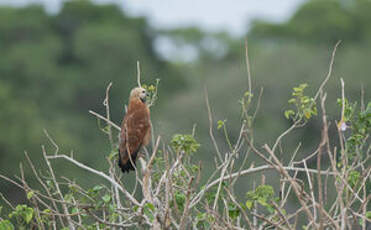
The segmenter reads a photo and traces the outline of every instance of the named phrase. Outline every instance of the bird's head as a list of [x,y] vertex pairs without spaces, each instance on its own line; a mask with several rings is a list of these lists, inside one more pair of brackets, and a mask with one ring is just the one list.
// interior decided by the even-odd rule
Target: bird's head
[[144,103],[145,103],[147,95],[146,89],[139,87],[135,87],[137,88],[132,89],[130,94],[130,98],[133,99],[139,99]]

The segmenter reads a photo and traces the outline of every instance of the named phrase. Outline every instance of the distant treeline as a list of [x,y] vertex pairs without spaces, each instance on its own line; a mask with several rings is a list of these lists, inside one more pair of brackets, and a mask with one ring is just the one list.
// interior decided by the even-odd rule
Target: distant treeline
[[251,31],[252,35],[262,38],[275,38],[297,40],[305,42],[325,43],[327,44],[342,40],[346,42],[360,42],[371,39],[371,29],[370,25],[371,21],[371,1],[367,0],[354,0],[350,1],[334,0],[311,0],[302,5],[288,21],[280,24],[276,24],[260,20],[256,20],[253,24]]

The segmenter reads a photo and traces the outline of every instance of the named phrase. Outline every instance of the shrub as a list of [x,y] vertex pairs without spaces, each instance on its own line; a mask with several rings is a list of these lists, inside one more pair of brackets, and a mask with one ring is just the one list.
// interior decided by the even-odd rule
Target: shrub
[[[199,150],[200,145],[193,134],[175,134],[168,147],[158,135],[151,151],[145,149],[145,156],[139,158],[140,166],[135,173],[127,176],[136,177],[136,185],[132,191],[128,191],[120,171],[116,168],[117,146],[113,138],[112,129],[121,130],[110,120],[108,97],[111,84],[107,89],[106,104],[106,116],[91,112],[108,125],[101,129],[108,135],[113,151],[106,157],[110,166],[107,172],[99,171],[84,164],[67,155],[59,153],[59,149],[54,140],[46,133],[56,150],[53,154],[42,148],[42,153],[48,170],[46,176],[41,176],[26,153],[25,157],[42,189],[31,188],[24,178],[22,166],[20,178],[13,179],[0,175],[1,178],[23,189],[28,201],[15,207],[8,203],[13,210],[9,215],[2,214],[0,221],[0,230],[21,229],[109,229],[115,228],[144,229],[320,229],[351,229],[354,225],[365,229],[371,215],[369,209],[370,193],[370,147],[368,141],[371,125],[371,102],[357,110],[356,106],[346,100],[342,81],[342,98],[338,100],[341,110],[340,120],[337,124],[338,143],[329,143],[329,123],[325,107],[326,95],[324,87],[330,76],[337,44],[334,49],[328,74],[314,96],[304,95],[305,83],[293,89],[293,98],[288,102],[296,108],[285,111],[284,116],[292,121],[292,126],[279,135],[272,146],[265,144],[259,148],[253,141],[253,125],[256,113],[252,108],[253,92],[249,91],[242,96],[241,103],[243,118],[236,142],[230,141],[226,120],[214,123],[207,95],[205,95],[210,119],[210,136],[215,148],[215,153],[209,153],[215,164],[212,174],[202,184],[200,178],[204,176],[201,163],[194,163],[192,158]],[[279,146],[287,135],[294,130],[305,126],[310,119],[320,113],[322,120],[321,140],[313,154],[303,159],[296,159],[296,151],[288,162],[279,159],[278,155],[282,150]],[[85,188],[74,181],[56,175],[52,166],[52,161],[66,160],[96,176],[103,178],[107,183]],[[256,173],[262,173],[269,170],[275,172],[280,178],[279,188],[266,184],[264,175],[261,182],[254,181],[255,186],[252,190],[246,191],[244,197],[238,197],[234,189],[240,180],[248,180],[247,176]],[[222,154],[214,137],[214,127],[223,131],[228,151]],[[264,163],[256,165],[247,161],[252,153],[262,159]],[[157,98],[157,84],[151,88],[150,102],[152,106]],[[310,168],[306,165],[309,159],[317,159],[317,168]],[[289,199],[295,199],[299,204],[289,206]],[[335,190],[336,197],[328,197],[330,190]],[[330,164],[324,164],[322,159],[326,159]]]

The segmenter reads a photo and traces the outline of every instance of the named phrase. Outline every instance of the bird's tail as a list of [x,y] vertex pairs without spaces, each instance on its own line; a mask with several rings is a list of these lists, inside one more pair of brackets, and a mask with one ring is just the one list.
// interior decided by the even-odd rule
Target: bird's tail
[[[118,165],[121,169],[123,173],[130,172],[130,170],[135,170],[135,168],[132,164],[129,158],[125,163],[122,160],[121,154],[129,154],[127,153],[120,153],[120,149],[119,151],[119,156]],[[136,160],[137,154],[139,150],[131,154],[132,161],[136,166]]]

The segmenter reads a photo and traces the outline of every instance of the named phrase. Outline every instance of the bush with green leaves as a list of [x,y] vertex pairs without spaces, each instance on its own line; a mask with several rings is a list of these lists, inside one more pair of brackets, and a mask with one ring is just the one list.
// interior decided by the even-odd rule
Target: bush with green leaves
[[[288,105],[294,105],[295,109],[286,111],[284,115],[293,121],[291,127],[281,133],[271,145],[255,143],[253,129],[259,103],[254,103],[253,92],[244,93],[240,103],[242,111],[241,128],[233,135],[237,138],[231,138],[232,131],[228,129],[226,120],[214,122],[207,94],[205,95],[210,125],[210,144],[214,146],[213,152],[202,152],[200,146],[207,143],[198,143],[196,129],[190,134],[174,134],[170,142],[166,143],[160,135],[153,134],[152,146],[144,149],[138,160],[136,172],[123,175],[117,167],[117,142],[115,135],[121,128],[110,120],[109,85],[104,104],[107,114],[101,115],[91,111],[106,126],[101,130],[108,136],[112,150],[105,155],[109,167],[103,171],[99,171],[77,160],[71,155],[61,153],[55,141],[46,133],[56,151],[52,152],[42,147],[42,154],[47,171],[39,172],[27,154],[25,156],[40,187],[31,187],[25,178],[22,166],[20,177],[10,178],[0,175],[2,179],[23,190],[27,201],[15,207],[3,197],[11,210],[8,214],[1,211],[0,230],[25,229],[283,229],[346,229],[357,228],[365,230],[370,226],[370,202],[371,180],[369,133],[371,128],[371,101],[356,110],[356,106],[348,102],[344,95],[344,83],[342,87],[342,97],[339,101],[339,121],[330,121],[327,115],[325,104],[327,97],[324,86],[331,74],[336,45],[330,64],[329,73],[314,96],[308,96],[303,92],[307,85],[303,83],[294,89]],[[314,115],[320,116],[321,138],[313,153],[304,157],[296,157],[301,145],[291,154],[289,160],[283,158],[285,139],[294,130],[303,128]],[[84,186],[74,178],[70,179],[58,174],[54,169],[54,163],[66,161],[94,176],[103,179],[105,183],[93,183]],[[210,161],[214,162],[212,173],[208,175],[204,173],[202,163],[194,160],[195,154],[208,154]],[[149,101],[153,106],[157,98],[157,83],[146,87],[151,93]],[[243,194],[236,192],[241,190],[237,185],[242,181],[252,180],[252,187],[243,187]],[[337,143],[329,142],[329,129],[337,129]],[[224,143],[217,142],[214,136],[218,133],[226,138]],[[127,177],[135,178],[135,185],[128,186]],[[309,167],[309,161],[316,160],[316,167]],[[260,161],[251,161],[252,155],[258,157]],[[272,177],[277,183],[269,183]],[[222,152],[222,144],[227,150]]]

